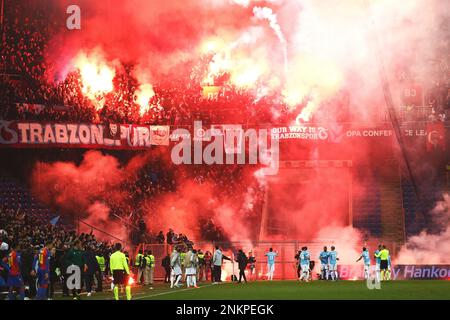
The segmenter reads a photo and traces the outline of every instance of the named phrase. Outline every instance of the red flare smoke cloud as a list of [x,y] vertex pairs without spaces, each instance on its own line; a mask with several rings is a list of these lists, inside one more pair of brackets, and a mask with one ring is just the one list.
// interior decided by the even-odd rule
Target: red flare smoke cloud
[[[98,1],[85,0],[69,1],[54,1],[63,13],[69,4],[79,5],[82,13],[81,30],[73,31],[63,29],[51,39],[46,54],[48,61],[55,65],[54,72],[48,78],[62,80],[70,70],[79,70],[83,85],[83,93],[92,100],[103,101],[97,97],[112,92],[115,73],[126,65],[131,65],[138,84],[135,91],[141,115],[150,111],[155,85],[180,73],[189,73],[193,62],[203,55],[210,55],[212,59],[198,75],[198,87],[225,72],[229,75],[228,82],[242,88],[250,88],[262,96],[275,92],[280,93],[285,103],[296,112],[298,122],[307,121],[315,114],[321,122],[329,112],[323,102],[345,92],[351,92],[350,108],[367,121],[378,106],[384,104],[373,45],[375,33],[379,35],[385,63],[395,89],[402,84],[394,78],[395,70],[405,64],[414,65],[413,70],[422,80],[433,76],[433,69],[423,62],[432,54],[436,44],[435,32],[445,11],[445,1],[429,0],[394,1],[387,0],[367,1],[368,7],[358,0],[305,1],[291,0],[172,0],[168,1],[122,0]],[[263,188],[269,181],[260,181],[254,176],[255,168],[245,168],[234,194],[221,195],[217,177],[205,177],[205,184],[192,182],[192,168],[174,168],[167,166],[172,171],[177,191],[170,190],[154,199],[144,200],[144,213],[150,229],[155,232],[171,227],[194,238],[202,238],[198,221],[212,218],[230,240],[255,239],[254,228],[245,215],[245,208],[252,205],[254,194],[252,188]],[[33,185],[36,192],[42,195],[42,201],[73,213],[81,212],[90,217],[98,215],[101,224],[111,209],[99,200],[106,194],[112,202],[127,203],[127,195],[122,185],[143,166],[147,158],[141,156],[122,166],[115,158],[96,151],[88,151],[80,165],[61,162],[37,165],[33,177]],[[330,186],[329,180],[345,181],[347,174],[336,172],[316,172],[315,181],[301,194],[290,194],[287,187],[274,188],[272,201],[280,219],[291,221],[289,236],[311,240],[326,234],[347,239],[352,238],[361,245],[359,232],[347,229],[346,207],[349,199],[339,184]],[[345,146],[330,151],[318,148],[285,150],[284,158],[311,159],[329,159],[334,154],[352,154],[358,160],[371,164],[373,146],[362,145]],[[362,192],[359,180],[355,178],[353,188]]]

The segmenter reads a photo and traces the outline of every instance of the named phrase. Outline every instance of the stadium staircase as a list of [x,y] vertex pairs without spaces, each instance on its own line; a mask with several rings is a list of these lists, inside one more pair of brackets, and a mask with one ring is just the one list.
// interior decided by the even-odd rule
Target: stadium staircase
[[419,201],[416,196],[412,183],[403,177],[402,178],[403,202],[405,211],[406,233],[407,237],[419,233],[423,228],[425,223],[423,214],[422,214]]
[[377,180],[372,177],[363,176],[364,178],[357,177],[361,184],[360,188],[355,188],[353,196],[353,226],[365,232],[368,239],[369,238],[382,238],[381,215],[380,193]]
[[405,243],[405,223],[402,197],[403,199],[400,170],[398,162],[394,160],[388,160],[377,169],[377,173],[379,184],[379,190],[381,210],[381,238],[385,241],[400,244]]

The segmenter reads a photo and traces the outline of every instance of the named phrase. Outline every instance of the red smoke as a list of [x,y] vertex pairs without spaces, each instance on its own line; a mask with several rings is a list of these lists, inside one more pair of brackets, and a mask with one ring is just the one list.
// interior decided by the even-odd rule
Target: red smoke
[[[123,187],[127,179],[132,178],[145,162],[146,155],[137,155],[123,167],[115,157],[108,155],[104,155],[99,151],[89,151],[84,154],[83,159],[79,165],[73,162],[37,163],[32,174],[32,191],[34,195],[47,205],[59,209],[65,214],[84,219],[94,226],[112,233],[108,218],[110,210],[109,204],[117,204],[126,205],[128,193]],[[124,231],[119,229],[119,234],[124,235]]]
[[450,195],[446,192],[443,196],[443,200],[439,201],[431,212],[432,216],[433,224],[441,226],[441,230],[436,233],[432,233],[425,231],[423,231],[418,235],[411,237],[406,244],[400,251],[396,260],[397,264],[446,264],[450,263]]
[[[169,1],[121,0],[99,1],[80,0],[76,1],[54,1],[54,5],[60,10],[57,19],[62,27],[52,40],[47,51],[48,61],[56,65],[55,71],[61,76],[74,67],[73,60],[81,51],[103,50],[108,61],[118,60],[123,64],[134,64],[136,75],[141,85],[149,85],[170,75],[174,77],[182,71],[190,71],[190,63],[198,58],[211,43],[215,43],[212,49],[215,59],[209,71],[222,70],[230,73],[230,82],[244,86],[257,86],[263,92],[281,92],[286,102],[293,107],[308,95],[311,100],[301,115],[301,119],[307,119],[320,108],[321,103],[331,98],[343,89],[352,91],[351,107],[363,120],[379,102],[382,95],[379,84],[375,42],[378,36],[383,52],[383,57],[394,87],[401,84],[394,74],[405,65],[411,65],[414,73],[424,80],[431,78],[435,70],[426,63],[427,57],[431,57],[439,41],[437,31],[441,18],[445,16],[445,7],[441,1],[412,0],[405,4],[387,0],[366,2],[334,0],[323,2],[285,0],[271,1],[247,0],[175,0]],[[75,4],[81,8],[81,30],[70,31],[65,27],[66,7]]]
[[134,0],[126,1],[117,0],[103,1],[79,0],[75,1],[57,1],[55,3],[63,13],[69,5],[78,5],[81,9],[82,19],[81,31],[69,31],[62,28],[61,33],[54,38],[49,49],[49,58],[50,62],[60,61],[59,70],[66,70],[66,64],[77,54],[80,49],[93,49],[99,47],[106,51],[110,59],[119,59],[124,63],[131,63],[142,65],[152,74],[156,75],[175,67],[181,67],[187,53],[194,53],[197,45],[205,36],[218,33],[222,30],[229,32],[236,32],[249,23],[248,14],[238,6],[223,5],[220,1],[207,1],[185,0],[159,1]]
[[[380,105],[384,105],[379,79],[374,44],[374,33],[379,35],[385,63],[393,88],[401,87],[401,81],[395,78],[395,69],[402,65],[413,65],[413,71],[424,80],[433,78],[432,68],[414,57],[429,57],[434,51],[437,22],[440,14],[439,1],[420,0],[396,2],[388,0],[370,1],[370,11],[361,4],[365,1],[329,1],[175,0],[168,1],[122,0],[100,1],[80,0],[75,1],[55,1],[63,14],[70,3],[80,5],[82,15],[81,30],[69,31],[64,28],[52,39],[47,52],[48,60],[56,64],[56,71],[62,75],[74,67],[73,59],[80,53],[101,49],[108,63],[118,60],[122,64],[133,64],[138,83],[147,87],[167,77],[183,74],[211,43],[218,42],[217,48],[213,48],[215,60],[205,68],[212,74],[216,69],[228,71],[234,84],[259,86],[260,92],[278,92],[293,110],[308,95],[312,100],[299,112],[301,119],[306,120],[316,114],[318,121],[329,121],[330,112],[324,103],[346,90],[352,93],[348,104],[351,114],[362,121],[370,119]],[[346,245],[354,232],[345,227],[348,223],[348,175],[343,171],[312,170],[313,177],[301,177],[289,187],[262,179],[259,186],[253,174],[256,168],[246,168],[232,194],[221,193],[220,177],[209,177],[201,184],[194,182],[191,168],[175,168],[169,163],[165,169],[173,172],[177,191],[168,191],[154,199],[146,199],[143,203],[149,228],[155,232],[171,227],[194,238],[202,237],[200,221],[212,218],[230,240],[257,239],[256,217],[248,217],[245,209],[252,198],[251,188],[271,186],[272,216],[282,221],[281,228],[288,228],[284,238],[311,240],[328,235]],[[33,189],[43,202],[76,215],[80,214],[101,225],[111,210],[103,199],[126,206],[128,193],[123,186],[127,178],[133,183],[135,174],[148,159],[138,156],[123,167],[113,156],[106,156],[97,151],[88,151],[80,164],[59,162],[37,164],[33,174]],[[371,151],[384,146],[369,146],[365,144],[345,145],[326,150],[298,145],[284,151],[283,158],[314,160],[340,158],[371,164]],[[277,20],[255,17],[253,7],[270,7]],[[352,189],[359,190],[358,180],[354,180]]]
[[281,169],[279,174],[274,178],[274,182],[270,183],[269,196],[268,202],[270,207],[269,214],[276,219],[274,223],[279,225],[281,229],[280,236],[287,239],[295,235],[297,239],[301,239],[310,240],[316,236],[318,231],[323,228],[329,226],[343,227],[349,224],[349,189],[350,183],[348,170],[342,169],[336,169],[318,168],[316,169]]

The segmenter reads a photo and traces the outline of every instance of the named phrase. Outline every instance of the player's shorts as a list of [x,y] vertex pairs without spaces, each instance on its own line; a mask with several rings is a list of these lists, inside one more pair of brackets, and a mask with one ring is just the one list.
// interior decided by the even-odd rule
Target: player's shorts
[[113,275],[112,273],[113,279],[114,286],[115,285],[126,285],[128,284],[129,276],[125,271],[126,270],[113,270]]
[[194,267],[187,267],[185,273],[186,271],[186,275],[196,275],[196,268]]
[[380,265],[380,269],[383,270],[387,270],[388,268],[388,260],[381,260]]
[[329,264],[329,270],[332,271],[337,271],[337,264]]
[[301,267],[301,269],[303,273],[307,273],[309,270],[309,264],[302,264]]
[[45,274],[48,273],[42,270],[38,270],[37,275],[37,280],[38,286],[43,286],[48,285],[49,282],[48,277],[46,280]]
[[182,275],[182,270],[180,266],[174,266],[172,269],[172,271],[173,275],[178,276],[178,275]]
[[370,270],[370,265],[366,265],[365,263],[364,267],[364,271],[367,272],[371,271]]
[[328,265],[326,264],[321,264],[321,269],[319,270],[324,271],[328,270]]
[[21,276],[8,276],[6,284],[7,287],[18,288],[20,288],[24,286],[23,280],[22,280]]
[[380,271],[380,263],[376,263],[375,267],[375,271]]

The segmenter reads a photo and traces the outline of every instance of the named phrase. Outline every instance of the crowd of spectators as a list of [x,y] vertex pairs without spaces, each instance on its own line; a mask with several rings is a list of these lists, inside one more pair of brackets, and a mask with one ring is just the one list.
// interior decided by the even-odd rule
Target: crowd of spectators
[[[218,123],[231,119],[238,119],[256,123],[272,121],[272,114],[267,106],[273,104],[275,97],[259,99],[256,103],[254,96],[248,91],[229,86],[225,86],[223,91],[213,99],[209,99],[202,94],[202,89],[199,83],[194,83],[190,70],[170,81],[166,79],[152,84],[155,94],[150,100],[148,109],[143,115],[136,101],[138,82],[133,75],[134,65],[125,65],[116,72],[113,91],[98,97],[98,101],[93,101],[83,94],[80,73],[72,70],[60,81],[50,81],[49,76],[55,68],[45,55],[49,40],[62,27],[47,17],[46,7],[35,7],[31,13],[25,1],[19,1],[13,5],[6,6],[4,35],[0,52],[0,70],[1,118],[11,120],[43,120],[69,122],[106,122],[189,125],[196,119]],[[24,107],[21,104],[38,104],[44,106],[38,110]],[[205,62],[203,56],[200,60]]]
[[[218,94],[208,97],[203,94],[201,83],[202,66],[207,65],[211,57],[203,56],[192,62],[192,70],[179,70],[177,77],[169,77],[152,83],[155,95],[149,101],[149,108],[143,115],[135,99],[139,84],[134,75],[134,65],[125,65],[117,71],[113,81],[114,90],[93,101],[83,94],[80,71],[71,71],[60,81],[48,80],[54,67],[45,56],[50,41],[60,30],[61,26],[53,19],[49,19],[48,6],[28,8],[26,1],[17,1],[6,7],[0,54],[0,119],[13,120],[31,120],[73,122],[107,122],[176,125],[191,125],[197,118],[207,124],[234,123],[251,124],[286,123],[294,119],[302,105],[293,110],[284,103],[280,92],[262,96],[253,90],[239,88],[227,83],[226,76],[215,81],[223,87]],[[245,174],[243,166],[222,166],[218,168],[195,166],[190,170],[182,171],[164,167],[161,162],[153,161],[141,170],[137,179],[130,179],[121,187],[129,193],[129,201],[115,204],[113,199],[106,199],[112,212],[136,212],[148,200],[170,192],[177,192],[177,182],[185,178],[200,185],[213,180],[217,199],[231,198],[239,194],[248,196],[253,201],[235,201],[243,203],[242,215],[253,220],[260,210],[264,189],[256,182],[250,185],[238,186],[235,182],[241,180]],[[19,241],[30,255],[49,238],[54,240],[56,252],[70,250],[78,240],[81,247],[102,254],[107,254],[111,248],[109,244],[96,240],[93,234],[81,234],[48,224],[42,225],[29,221],[29,217],[19,211],[1,208],[0,225],[6,226],[7,241]],[[436,74],[441,74],[424,96],[424,108],[431,111],[424,114],[424,120],[447,120],[450,103],[450,96],[447,59],[449,45],[448,41],[443,43],[442,55],[433,62],[436,66]],[[348,119],[351,103],[351,93],[344,91],[322,103],[327,105],[322,115],[319,111],[316,116],[322,118],[327,117],[342,120]],[[147,227],[140,224],[138,241],[189,245],[191,242],[186,235],[170,232],[164,237],[163,231],[149,236]],[[200,220],[203,239],[218,241],[224,240],[224,231],[211,219]],[[414,106],[405,106],[405,120],[417,119]],[[43,108],[28,108],[26,104],[41,104]],[[132,218],[137,225],[142,217],[139,213]],[[406,75],[403,80],[414,80]]]
[[[109,258],[113,251],[113,243],[98,240],[93,233],[79,233],[65,225],[53,224],[49,221],[35,221],[32,215],[21,212],[20,207],[16,210],[4,206],[0,206],[0,255],[0,277],[6,282],[8,275],[8,269],[4,267],[8,263],[8,255],[13,248],[19,248],[20,256],[20,270],[26,290],[26,299],[32,299],[36,297],[36,275],[33,263],[39,252],[48,243],[52,244],[50,251],[51,256],[50,260],[49,287],[47,294],[48,299],[54,299],[55,289],[62,290],[63,297],[71,295],[78,300],[82,289],[89,296],[94,292],[102,292],[104,283],[110,283]],[[191,247],[195,244],[183,233],[176,234],[171,228],[167,233],[167,242],[162,230],[156,237],[157,243],[162,244],[174,245],[186,248]],[[67,268],[72,265],[80,267],[82,279],[81,290],[68,290],[66,281],[68,277]],[[130,266],[134,265],[133,252],[129,253],[125,250]],[[0,287],[0,293],[6,291],[6,287]]]
[[[128,195],[127,201],[114,202],[114,197],[109,197],[107,192],[101,197],[101,201],[105,202],[112,211],[120,215],[132,213],[130,220],[136,231],[132,237],[134,243],[165,243],[176,243],[176,238],[184,238],[180,235],[172,234],[165,234],[154,229],[152,225],[147,226],[144,221],[151,221],[153,212],[158,212],[158,207],[167,195],[174,196],[174,199],[183,199],[186,194],[186,183],[193,189],[200,190],[204,187],[212,190],[209,204],[205,202],[197,203],[191,199],[189,211],[195,216],[200,211],[206,212],[214,209],[215,204],[227,201],[235,206],[235,210],[239,211],[240,217],[247,220],[257,230],[258,223],[254,223],[259,220],[262,209],[265,188],[253,174],[255,168],[241,165],[209,166],[200,165],[183,167],[174,165],[158,157],[148,159],[145,165],[137,172],[136,176],[130,176],[119,188]],[[189,236],[197,240],[216,241],[221,242],[227,240],[224,231],[213,218],[200,218],[198,222],[197,231],[193,231]],[[236,183],[239,181],[246,183]]]
[[[134,65],[125,65],[116,72],[113,91],[98,97],[98,101],[93,101],[82,93],[82,86],[79,71],[71,71],[60,81],[48,80],[55,68],[46,56],[50,39],[64,27],[53,19],[49,19],[48,6],[37,6],[30,9],[25,1],[18,1],[6,7],[4,23],[4,35],[0,52],[0,70],[1,118],[12,120],[21,119],[75,122],[107,122],[185,125],[190,125],[197,119],[211,123],[238,122],[244,124],[285,123],[294,119],[301,105],[296,108],[289,107],[284,103],[281,93],[262,95],[254,90],[238,88],[221,79],[216,79],[223,89],[211,99],[202,94],[201,77],[198,73],[204,71],[198,64],[206,65],[209,61],[208,55],[199,57],[197,61],[191,62],[192,69],[178,70],[176,76],[163,79],[152,83],[155,94],[149,101],[149,109],[142,115],[136,100],[136,95],[139,85],[134,75]],[[425,101],[432,115],[441,120],[449,106],[450,101],[447,58],[448,43],[444,43],[443,55],[444,60],[438,58],[437,67],[445,76],[438,79],[426,95]],[[343,91],[324,102],[327,112],[314,115],[322,120],[330,118],[343,120],[348,119],[351,106],[349,92]],[[19,103],[40,104],[44,107],[31,110],[20,107]]]
[[[36,275],[34,271],[33,261],[45,244],[52,242],[50,265],[48,298],[52,299],[56,288],[63,288],[64,295],[69,295],[69,290],[62,284],[66,276],[67,267],[72,264],[78,265],[84,273],[83,282],[88,292],[92,291],[92,277],[100,275],[100,272],[107,271],[106,265],[101,267],[89,258],[94,254],[100,257],[104,257],[106,264],[112,249],[112,244],[97,240],[93,233],[79,233],[65,225],[60,225],[42,221],[36,221],[32,215],[21,212],[20,208],[16,209],[8,208],[2,205],[0,209],[0,239],[1,245],[0,258],[5,264],[11,247],[20,248],[21,260],[21,273],[25,284],[27,298],[34,298],[36,294]],[[0,266],[0,276],[6,280],[8,271]],[[103,281],[96,277],[97,285]],[[74,251],[80,259],[74,259]],[[102,279],[107,275],[103,274]]]
[[[62,291],[62,297],[72,295],[74,299],[80,299],[82,291],[89,296],[93,293],[103,291],[104,284],[109,285],[111,278],[109,270],[109,258],[113,251],[113,243],[109,242],[99,241],[93,233],[79,233],[65,225],[54,224],[49,221],[35,221],[32,215],[21,212],[20,208],[14,209],[0,206],[0,224],[2,228],[0,232],[0,281],[0,293],[7,291],[8,287],[1,287],[1,283],[5,284],[10,272],[6,267],[9,263],[8,256],[13,249],[20,253],[20,271],[25,287],[25,299],[37,299],[37,289],[36,285],[37,277],[33,263],[41,251],[45,247],[50,249],[49,286],[47,292],[47,299],[52,300],[55,296],[55,290]],[[170,228],[166,235],[161,230],[154,240],[158,244],[164,244],[184,250],[193,247],[194,243],[190,240],[186,234],[176,233]],[[68,269],[71,264],[80,267],[82,281],[80,289],[67,289]],[[211,273],[211,252],[206,252],[201,258],[200,264],[202,280],[209,280],[207,275]],[[131,268],[135,266],[134,255],[124,251]],[[160,261],[162,266],[171,269],[166,257]]]

